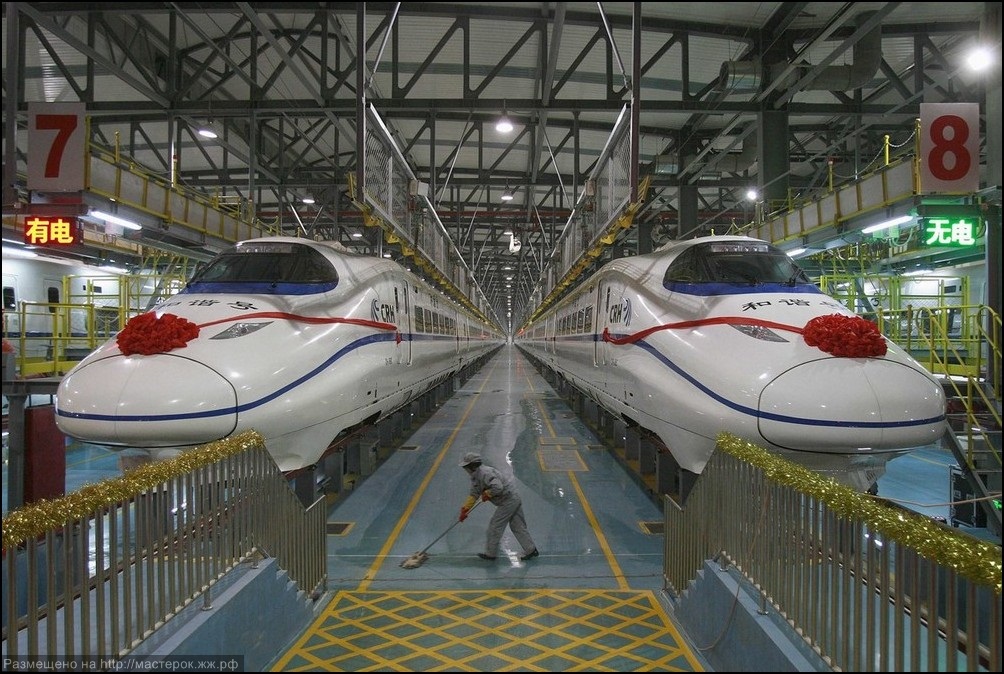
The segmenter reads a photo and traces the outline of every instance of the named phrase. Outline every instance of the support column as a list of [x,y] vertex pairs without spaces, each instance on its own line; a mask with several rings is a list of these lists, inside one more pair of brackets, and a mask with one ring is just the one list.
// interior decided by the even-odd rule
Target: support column
[[772,210],[772,204],[787,202],[789,185],[788,126],[788,113],[785,109],[775,111],[765,111],[761,113],[757,137],[762,198],[767,205],[768,210]]

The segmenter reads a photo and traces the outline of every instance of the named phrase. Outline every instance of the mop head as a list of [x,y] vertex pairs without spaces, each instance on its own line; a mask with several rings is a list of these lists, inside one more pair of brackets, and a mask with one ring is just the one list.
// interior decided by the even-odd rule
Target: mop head
[[419,567],[422,564],[430,557],[426,552],[416,552],[410,556],[399,565],[403,568],[410,569]]

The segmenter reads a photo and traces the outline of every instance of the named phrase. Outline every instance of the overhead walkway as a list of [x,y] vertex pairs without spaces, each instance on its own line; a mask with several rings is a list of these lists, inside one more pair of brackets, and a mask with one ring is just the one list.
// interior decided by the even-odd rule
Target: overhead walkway
[[131,243],[187,255],[194,258],[207,257],[238,241],[279,233],[275,228],[255,217],[251,202],[235,195],[210,195],[187,188],[142,167],[121,153],[118,148],[107,149],[91,144],[87,157],[83,202],[86,207],[102,208],[114,203],[119,215],[134,217],[144,228],[124,238]]

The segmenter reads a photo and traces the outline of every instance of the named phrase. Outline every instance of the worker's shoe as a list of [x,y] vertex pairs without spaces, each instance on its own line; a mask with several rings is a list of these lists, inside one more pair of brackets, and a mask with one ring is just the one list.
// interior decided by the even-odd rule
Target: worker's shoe
[[492,561],[497,559],[497,557],[488,555],[484,553],[478,553],[478,557],[482,559]]
[[525,561],[539,556],[539,552],[536,548],[529,553],[525,554],[520,557],[520,560]]

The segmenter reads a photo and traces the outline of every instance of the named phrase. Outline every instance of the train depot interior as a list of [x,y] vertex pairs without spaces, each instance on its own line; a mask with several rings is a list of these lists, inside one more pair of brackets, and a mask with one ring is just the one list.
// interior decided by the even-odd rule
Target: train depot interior
[[[1001,5],[986,3],[110,3],[6,2],[3,6],[3,659],[19,669],[157,667],[201,671],[1001,671]],[[245,320],[211,318],[213,344],[233,344],[219,375],[231,378],[240,415],[289,401],[277,424],[364,398],[371,407],[314,444],[297,464],[268,428],[243,428],[200,441],[102,442],[61,432],[59,415],[112,424],[112,409],[164,402],[163,410],[129,417],[139,434],[170,418],[190,438],[215,411],[177,414],[191,369],[164,367],[113,396],[68,384],[96,361],[150,363],[168,349],[194,363],[196,338],[131,356],[120,339],[191,294],[193,303],[246,310],[236,278],[206,275],[211,262],[257,247],[261,259],[287,248],[316,262],[254,291],[274,302]],[[807,336],[765,313],[807,297],[874,333],[883,350],[817,358],[824,363],[902,359],[938,389],[936,418],[910,419],[919,388],[889,395],[878,377],[804,378],[783,411],[731,402],[757,398],[739,371],[763,349]],[[858,385],[870,419],[898,407],[903,421],[806,424],[804,448],[882,426],[888,435],[925,422],[937,433],[878,457],[878,441],[825,471],[771,448],[763,435]],[[768,251],[801,270],[775,283],[760,276],[696,281],[659,259],[718,241],[735,258]],[[494,555],[484,544],[501,501],[474,498],[463,458],[471,452],[503,474],[521,506],[537,555],[506,527]],[[756,421],[705,429],[703,393]],[[281,384],[329,336],[324,365]],[[292,333],[257,352],[239,346],[288,323]],[[698,313],[723,298],[732,300],[746,322]],[[400,297],[382,288],[377,268],[405,274]],[[239,398],[259,370],[269,392],[249,404]],[[680,447],[698,434],[712,449],[696,463]],[[294,397],[307,380],[332,383],[306,403]],[[619,376],[633,367],[647,380],[636,390]],[[341,298],[322,318],[310,298]],[[722,369],[697,376],[698,362]]]

